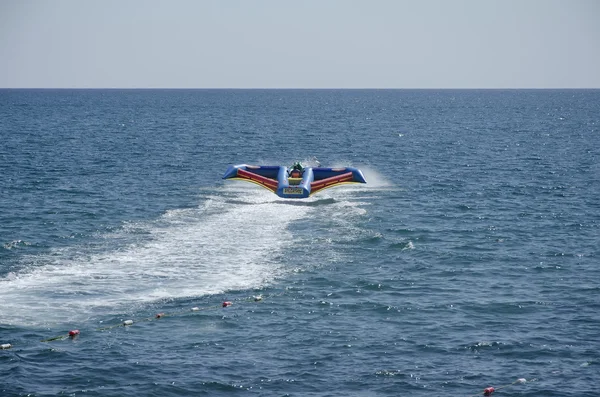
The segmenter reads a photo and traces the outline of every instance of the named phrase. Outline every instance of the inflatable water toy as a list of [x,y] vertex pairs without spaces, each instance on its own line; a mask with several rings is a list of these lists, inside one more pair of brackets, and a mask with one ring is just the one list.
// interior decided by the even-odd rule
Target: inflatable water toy
[[314,167],[304,167],[298,162],[291,167],[280,166],[252,165],[243,164],[229,166],[222,179],[240,180],[254,183],[273,192],[283,198],[306,198],[324,189],[350,183],[367,183],[360,169],[350,167],[332,168]]
[[360,169],[350,167],[332,168],[314,167],[303,167],[300,162],[296,162],[292,167],[279,166],[253,165],[242,164],[229,166],[223,177],[225,179],[241,180],[254,183],[273,192],[283,198],[306,198],[324,189],[350,183],[367,183]]

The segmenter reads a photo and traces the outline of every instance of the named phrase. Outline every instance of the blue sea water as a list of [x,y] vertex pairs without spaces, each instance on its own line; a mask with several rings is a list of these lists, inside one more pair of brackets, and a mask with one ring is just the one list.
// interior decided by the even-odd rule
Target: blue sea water
[[[600,90],[0,90],[0,343],[13,345],[0,351],[1,396],[476,396],[492,385],[497,396],[597,396],[600,371]],[[306,200],[284,200],[254,185],[220,179],[229,164],[290,164],[298,159],[309,165],[360,167],[369,183],[329,189]],[[68,331],[78,329],[81,335],[69,339]]]

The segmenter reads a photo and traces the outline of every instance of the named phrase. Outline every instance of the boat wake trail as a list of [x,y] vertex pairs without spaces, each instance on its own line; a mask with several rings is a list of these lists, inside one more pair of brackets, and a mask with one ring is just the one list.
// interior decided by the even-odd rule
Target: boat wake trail
[[[156,301],[220,293],[228,290],[245,289],[260,287],[285,274],[286,270],[279,258],[291,238],[287,228],[290,223],[310,215],[314,208],[293,208],[277,202],[278,198],[267,192],[248,191],[235,186],[209,196],[199,208],[171,210],[155,221],[127,225],[114,235],[102,235],[103,249],[94,251],[79,247],[57,250],[41,256],[25,258],[28,270],[10,274],[0,281],[0,299],[3,303],[0,315],[0,324],[31,325],[65,323],[128,310]],[[127,241],[125,245],[110,244],[116,238]]]

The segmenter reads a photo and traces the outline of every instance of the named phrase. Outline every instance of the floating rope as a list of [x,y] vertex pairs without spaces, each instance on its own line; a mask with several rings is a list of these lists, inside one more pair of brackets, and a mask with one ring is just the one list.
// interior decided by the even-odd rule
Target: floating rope
[[[161,312],[152,317],[144,318],[136,321],[136,323],[145,322],[156,320],[166,317],[170,317],[186,313],[220,309],[229,307],[233,305],[233,301],[224,301],[220,304],[200,307],[196,306],[189,309],[184,309],[170,313]],[[73,339],[81,334],[80,330],[75,329],[68,332],[68,333],[41,340],[41,342],[47,343],[48,342],[61,341],[67,339]],[[95,331],[104,331],[120,327],[126,327],[134,324],[134,320],[128,319],[117,324],[96,328]],[[257,303],[263,301],[263,295],[253,296],[253,297],[235,300],[239,302],[253,302]],[[13,345],[9,343],[0,344],[0,350],[12,349]],[[271,295],[269,296],[279,296],[284,293],[280,293]]]
[[[485,396],[491,396],[494,392],[507,387],[520,383],[525,383],[527,379],[523,378],[520,378],[509,384],[504,385],[497,387],[493,387],[491,386],[484,389],[483,390],[482,394]],[[476,394],[468,397],[475,397],[481,395],[481,393]]]
[[77,329],[76,329],[69,331],[67,334],[61,335],[55,337],[42,340],[40,341],[43,342],[49,342],[53,341],[62,340],[69,338],[73,339],[74,338],[80,334],[80,331]]

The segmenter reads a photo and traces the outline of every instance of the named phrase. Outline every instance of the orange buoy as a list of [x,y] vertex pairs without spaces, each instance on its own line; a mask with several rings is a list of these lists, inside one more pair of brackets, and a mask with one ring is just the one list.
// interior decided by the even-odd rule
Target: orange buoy
[[80,333],[80,331],[76,329],[74,330],[69,331],[68,336],[69,334],[69,337],[73,338],[79,335]]
[[485,389],[484,390],[484,396],[490,396],[495,390],[495,388],[493,387],[489,387]]
[[222,307],[227,307],[232,305],[232,302],[228,301],[224,301],[226,302],[223,302]]

